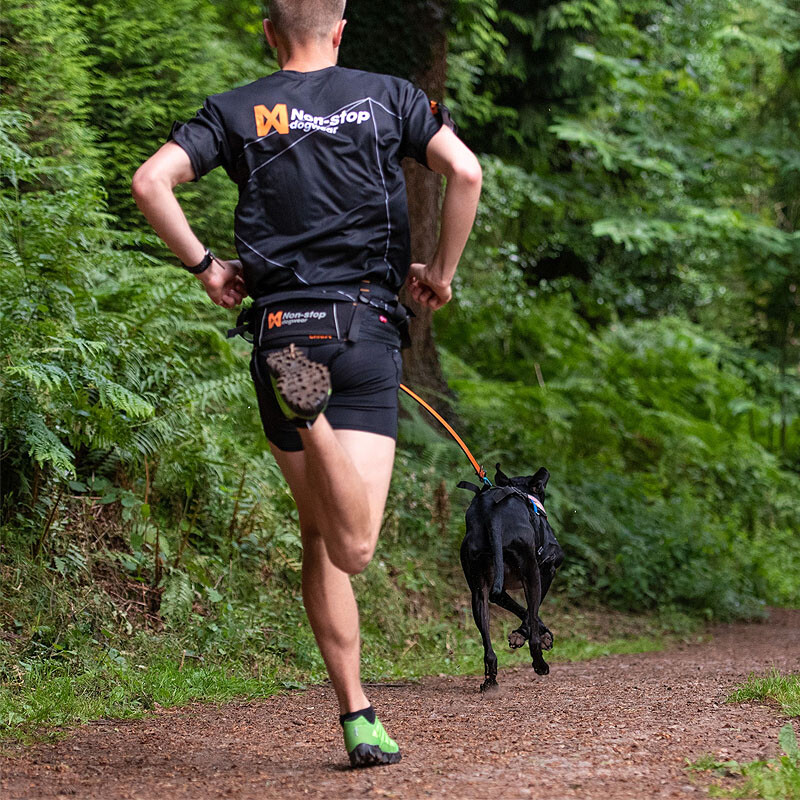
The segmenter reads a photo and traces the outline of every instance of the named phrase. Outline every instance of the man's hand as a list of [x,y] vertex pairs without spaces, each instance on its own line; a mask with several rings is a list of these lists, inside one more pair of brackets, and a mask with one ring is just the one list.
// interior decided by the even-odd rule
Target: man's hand
[[197,276],[204,286],[208,295],[215,304],[225,308],[233,308],[239,305],[247,294],[242,275],[242,266],[239,260],[224,261],[215,258],[211,265],[202,273]]
[[410,269],[407,280],[407,287],[410,295],[419,304],[437,310],[449,302],[452,297],[452,292],[449,281],[445,282],[433,276],[429,265],[418,263],[412,263]]

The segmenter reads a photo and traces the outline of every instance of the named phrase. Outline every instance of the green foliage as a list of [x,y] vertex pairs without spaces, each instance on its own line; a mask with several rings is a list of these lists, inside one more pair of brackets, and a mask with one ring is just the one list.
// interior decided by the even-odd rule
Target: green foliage
[[[88,656],[82,669],[74,664],[31,664],[10,684],[12,688],[0,688],[0,732],[14,731],[17,737],[23,738],[40,730],[70,726],[103,717],[124,718],[138,717],[157,708],[184,705],[194,700],[214,700],[219,702],[237,698],[256,698],[268,696],[283,688],[275,675],[253,676],[237,665],[207,667],[195,664],[191,658],[185,666],[181,666],[179,659],[158,656],[145,665],[130,664],[122,654],[110,649]],[[25,686],[24,698],[13,688],[15,684]]]
[[[1,353],[6,364],[1,391],[4,409],[3,446],[18,483],[31,480],[30,457],[38,470],[52,470],[54,478],[100,468],[107,472],[122,463],[130,466],[174,444],[185,447],[191,410],[197,407],[191,385],[199,382],[204,409],[225,393],[224,373],[240,365],[217,329],[200,319],[190,326],[192,304],[198,296],[184,276],[149,259],[120,252],[114,244],[126,240],[108,228],[99,197],[90,193],[79,175],[74,184],[68,172],[58,175],[63,187],[57,192],[48,191],[42,159],[30,159],[9,137],[10,123],[18,125],[19,117],[12,117],[2,130],[7,188],[0,192],[3,220],[0,314],[5,325]],[[201,379],[215,373],[215,385]],[[184,334],[189,326],[195,335],[191,340]]]
[[[754,394],[741,371],[736,347],[719,334],[711,337],[689,323],[674,318],[615,325],[594,333],[576,318],[567,295],[503,294],[498,285],[502,274],[481,263],[472,279],[459,287],[458,301],[442,316],[441,338],[452,350],[444,365],[459,396],[459,412],[469,424],[469,439],[486,451],[485,462],[499,460],[520,474],[530,474],[542,463],[552,472],[549,504],[568,557],[560,575],[572,597],[597,594],[624,608],[684,606],[712,615],[735,616],[756,612],[761,598],[774,603],[797,603],[800,586],[783,567],[798,558],[793,532],[799,486],[797,477],[783,471],[768,450],[778,398],[772,397],[773,410],[747,401]],[[790,428],[790,446],[797,447],[798,428]]]
[[[176,0],[167,4],[151,0],[93,0],[85,4],[84,28],[92,58],[91,95],[92,124],[97,133],[110,209],[126,227],[141,227],[141,218],[130,196],[130,181],[137,167],[164,143],[174,121],[184,121],[193,116],[205,97],[256,79],[274,68],[274,61],[266,59],[255,43],[263,36],[255,25],[234,35],[247,43],[247,48],[235,45],[225,28],[224,8],[199,0]],[[222,252],[230,252],[232,215],[236,200],[235,188],[223,174],[215,174],[198,187],[188,187],[182,191],[182,201],[199,234]],[[248,3],[248,8],[258,20],[258,7]]]
[[[476,4],[463,0],[454,39],[449,82],[467,140],[492,155],[489,187],[510,197],[513,213],[488,217],[493,245],[500,242],[529,287],[565,277],[584,317],[605,324],[616,314],[626,317],[678,312],[731,335],[744,346],[753,347],[780,373],[780,427],[794,420],[800,401],[797,371],[800,310],[796,287],[798,155],[795,135],[799,112],[795,41],[800,19],[792,3],[745,3],[734,0],[665,4],[646,0],[530,3],[513,0]],[[519,185],[521,172],[537,187],[527,203],[517,189],[505,193],[503,183]],[[782,439],[776,448],[788,464],[798,463]],[[498,164],[508,177],[497,185]]]
[[88,128],[91,60],[87,54],[87,41],[80,24],[81,18],[79,7],[68,0],[6,0],[0,10],[0,43],[4,55],[0,67],[0,81],[3,85],[2,106],[4,110],[22,110],[30,116],[24,132],[26,149],[36,156],[49,158],[45,165],[57,165],[63,169],[70,162],[73,171],[90,170],[94,165],[93,132]]

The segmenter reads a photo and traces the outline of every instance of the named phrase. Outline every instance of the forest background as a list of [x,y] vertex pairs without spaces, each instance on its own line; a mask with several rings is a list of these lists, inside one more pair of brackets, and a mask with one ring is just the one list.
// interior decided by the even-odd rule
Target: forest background
[[[800,147],[800,3],[788,0],[411,0],[387,4],[350,0],[342,64],[419,78],[437,57],[448,69],[445,99],[485,171],[478,222],[456,279],[454,302],[435,315],[434,334],[448,393],[427,392],[456,415],[462,433],[488,467],[498,460],[509,475],[549,468],[548,513],[567,556],[545,609],[561,610],[555,654],[586,652],[588,638],[577,623],[593,606],[646,614],[658,627],[689,628],[698,620],[757,616],[765,606],[800,603],[800,292]],[[3,3],[0,129],[0,345],[2,413],[0,575],[0,727],[14,734],[105,714],[127,715],[189,699],[263,695],[325,676],[302,610],[299,583],[300,544],[294,506],[262,436],[247,368],[247,344],[224,337],[233,315],[215,307],[149,231],[129,196],[132,172],[163,142],[173,121],[189,119],[206,96],[255,79],[277,67],[260,38],[261,5],[243,0],[7,0]],[[459,450],[408,406],[401,427],[396,471],[376,559],[356,581],[362,610],[366,678],[407,677],[433,671],[480,671],[481,656],[457,555],[468,495],[453,488],[470,471]],[[218,171],[179,192],[199,238],[223,256],[233,256],[231,228],[236,188]]]

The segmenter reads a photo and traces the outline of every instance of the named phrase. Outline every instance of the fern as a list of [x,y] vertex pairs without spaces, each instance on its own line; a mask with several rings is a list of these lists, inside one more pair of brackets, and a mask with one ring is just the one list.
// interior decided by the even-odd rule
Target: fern
[[63,383],[71,389],[71,382],[68,375],[62,368],[55,364],[28,361],[8,366],[5,370],[5,378],[19,377],[28,381],[37,390],[44,388],[51,389],[59,389]]
[[131,391],[97,372],[86,370],[82,374],[88,385],[94,384],[98,388],[101,402],[107,404],[111,407],[126,414],[132,418],[137,419],[147,418],[153,414],[154,410],[152,405]]
[[59,475],[63,476],[75,474],[74,455],[62,442],[58,436],[48,427],[42,417],[33,413],[29,413],[23,418],[25,423],[22,429],[22,446],[29,457],[33,459],[40,467],[49,466]]
[[163,593],[161,598],[160,613],[167,620],[171,622],[177,622],[186,618],[191,611],[194,595],[193,587],[190,578],[185,572],[177,570],[170,570],[163,582]]

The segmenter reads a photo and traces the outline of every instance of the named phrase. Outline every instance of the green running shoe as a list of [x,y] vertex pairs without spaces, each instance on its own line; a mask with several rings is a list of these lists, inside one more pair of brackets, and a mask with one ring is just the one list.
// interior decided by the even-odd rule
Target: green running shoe
[[388,736],[380,721],[376,717],[374,723],[370,723],[364,715],[351,720],[342,722],[345,744],[352,767],[366,767],[384,764],[392,764],[401,761],[401,754],[397,743]]
[[326,408],[331,392],[330,374],[327,367],[309,359],[293,344],[287,347],[269,354],[266,361],[275,395],[282,412],[290,420],[310,427],[310,423]]

